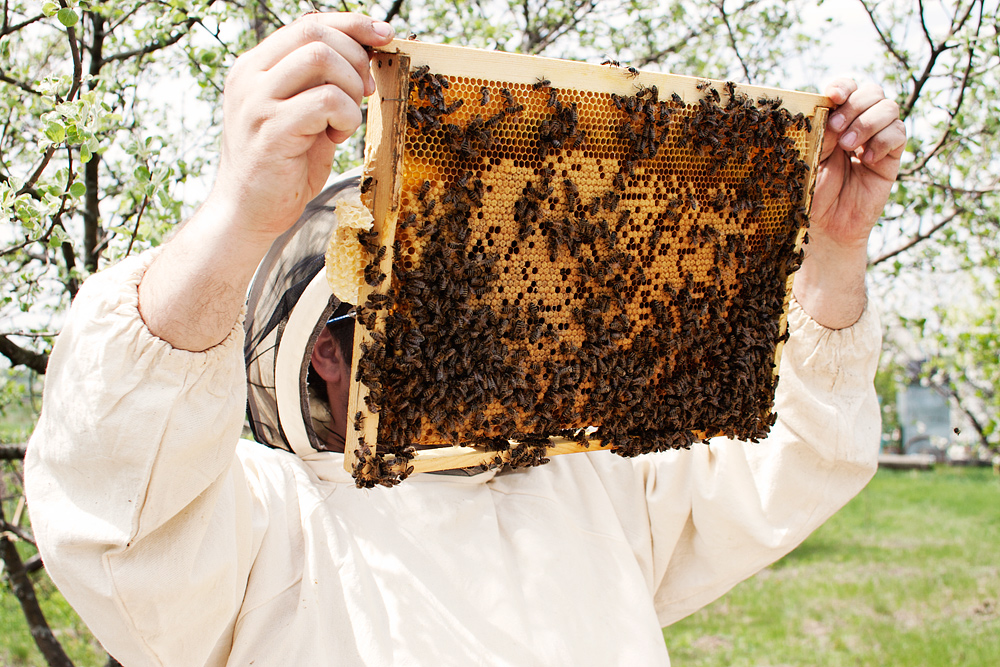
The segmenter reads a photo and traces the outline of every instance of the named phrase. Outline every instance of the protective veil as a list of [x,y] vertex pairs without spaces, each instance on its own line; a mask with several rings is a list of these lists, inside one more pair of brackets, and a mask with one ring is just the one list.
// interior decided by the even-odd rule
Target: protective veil
[[310,203],[294,226],[276,240],[258,267],[250,287],[247,306],[244,353],[248,380],[248,412],[250,425],[256,440],[271,447],[291,451],[303,458],[327,448],[313,429],[307,387],[309,354],[328,318],[337,311],[350,309],[350,304],[342,304],[331,292],[324,273],[324,253],[336,220],[334,210],[338,202],[355,193],[359,185],[361,170],[355,169],[336,178]]

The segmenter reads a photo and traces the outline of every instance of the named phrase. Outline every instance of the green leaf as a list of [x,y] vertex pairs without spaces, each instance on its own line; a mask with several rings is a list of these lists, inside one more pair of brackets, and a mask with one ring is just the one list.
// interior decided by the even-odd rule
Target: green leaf
[[72,27],[78,23],[79,17],[74,10],[67,8],[61,8],[57,14],[57,18],[66,28]]
[[45,16],[50,17],[54,15],[59,11],[59,7],[58,3],[49,1],[51,2],[45,2],[42,6],[42,11]]
[[71,185],[70,190],[70,194],[74,197],[81,197],[85,195],[87,189],[85,184],[81,182],[76,182]]
[[60,123],[52,122],[48,124],[45,130],[46,136],[54,143],[62,143],[65,138],[65,127]]

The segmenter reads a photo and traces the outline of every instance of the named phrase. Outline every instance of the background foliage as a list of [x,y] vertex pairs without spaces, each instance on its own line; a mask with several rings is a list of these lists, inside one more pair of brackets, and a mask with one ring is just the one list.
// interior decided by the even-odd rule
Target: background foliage
[[[419,1],[314,3],[289,0],[133,0],[129,2],[4,0],[0,34],[0,419],[30,418],[53,339],[81,282],[90,274],[128,255],[159,244],[208,191],[219,132],[219,102],[226,72],[235,57],[281,25],[310,10],[351,9],[392,21],[401,37],[411,31],[424,40],[601,62],[610,57],[641,68],[781,87],[804,87],[787,73],[799,70],[821,82],[831,73],[822,58],[826,28],[810,11],[823,2],[760,0],[480,0],[472,2]],[[899,105],[911,138],[898,184],[871,248],[871,290],[883,304],[888,355],[879,382],[888,396],[913,359],[924,360],[922,378],[945,391],[967,418],[967,433],[983,448],[1000,449],[1000,397],[997,393],[1000,283],[998,276],[1000,214],[996,90],[1000,89],[1000,33],[997,0],[946,0],[933,4],[903,0],[839,0],[837,6],[861,7],[880,48],[870,74]],[[5,523],[4,544],[15,539],[23,550],[31,545],[27,523]],[[356,144],[339,152],[340,168],[358,159]],[[10,428],[0,431],[3,442],[21,442],[26,434]],[[2,487],[9,498],[17,496],[17,484]],[[8,562],[4,575],[12,582],[15,573]]]

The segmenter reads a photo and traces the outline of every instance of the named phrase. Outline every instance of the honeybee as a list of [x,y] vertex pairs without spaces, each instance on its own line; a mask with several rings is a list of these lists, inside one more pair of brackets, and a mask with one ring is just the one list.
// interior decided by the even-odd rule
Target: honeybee
[[420,187],[418,191],[417,196],[420,201],[424,201],[425,197],[429,192],[431,188],[431,183],[429,180],[425,180]]

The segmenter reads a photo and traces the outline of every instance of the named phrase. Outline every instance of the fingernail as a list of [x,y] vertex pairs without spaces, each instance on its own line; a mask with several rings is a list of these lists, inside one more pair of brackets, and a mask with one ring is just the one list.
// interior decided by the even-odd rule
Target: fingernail
[[869,164],[874,161],[874,153],[870,150],[866,150],[863,154],[862,161]]
[[377,34],[383,37],[391,37],[394,32],[392,28],[388,23],[384,22],[373,22],[372,27],[373,31]]
[[840,143],[844,149],[849,150],[853,150],[855,147],[855,143],[857,139],[857,132],[849,132],[842,137]]
[[831,128],[835,131],[840,131],[844,128],[846,124],[846,120],[843,115],[838,114],[834,114],[830,119],[830,124]]

